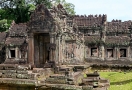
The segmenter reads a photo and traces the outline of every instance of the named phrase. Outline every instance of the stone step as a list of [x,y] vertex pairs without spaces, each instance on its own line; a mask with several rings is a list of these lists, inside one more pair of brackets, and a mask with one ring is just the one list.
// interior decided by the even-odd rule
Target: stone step
[[17,73],[16,78],[21,79],[31,79],[31,74],[18,74]]
[[59,67],[59,71],[61,72],[62,71],[66,71],[64,72],[69,71],[72,69],[69,67]]
[[67,81],[67,84],[72,85],[76,84],[73,82],[75,81]]
[[35,73],[39,73],[44,71],[44,69],[42,68],[33,68],[32,72]]
[[76,65],[73,67],[76,71],[76,69],[81,70],[83,71],[85,68],[85,66],[83,65]]
[[83,80],[83,82],[91,82],[100,81],[98,79],[86,78],[81,80]]
[[0,70],[29,70],[30,68],[30,66],[28,65],[24,65],[12,64],[0,64]]
[[16,73],[16,70],[0,70],[1,73]]
[[98,80],[99,82],[100,78],[101,77],[94,77],[90,76],[92,77],[87,77],[83,79],[87,79]]
[[55,84],[66,84],[67,82],[67,80],[66,79],[54,78],[47,78],[46,81],[46,83]]
[[55,62],[54,61],[50,61],[46,63],[45,62],[44,68],[54,68],[55,66]]
[[16,73],[5,73],[7,74],[2,74],[2,78],[16,78]]
[[108,88],[106,87],[97,87],[95,88],[91,89],[93,90],[108,90]]
[[55,74],[48,77],[53,78],[62,79],[66,79],[66,76],[65,75]]
[[26,70],[16,70],[16,73],[21,74],[28,74],[28,71]]
[[105,79],[100,79],[99,82],[99,87],[109,87],[110,85],[110,84],[109,80]]
[[85,75],[87,75],[87,77],[97,77],[101,76],[97,73],[89,73]]
[[86,86],[82,86],[82,89],[85,90],[93,90],[93,86],[88,85],[90,86],[88,86],[87,84]]
[[83,76],[81,72],[76,72],[72,73],[68,78],[68,81],[73,81],[74,83],[74,85],[80,85],[78,84],[82,83]]
[[17,65],[16,68],[18,70],[30,70],[32,68],[28,65]]

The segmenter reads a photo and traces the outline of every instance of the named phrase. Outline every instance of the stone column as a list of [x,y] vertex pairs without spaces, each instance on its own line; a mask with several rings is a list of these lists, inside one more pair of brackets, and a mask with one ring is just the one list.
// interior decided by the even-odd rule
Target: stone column
[[[50,55],[49,59],[52,61],[55,61],[56,57],[55,59],[55,50],[53,49],[50,50]],[[50,33],[50,44],[54,44],[53,45],[55,44],[55,40],[56,34],[54,33]]]
[[61,49],[60,45],[61,47],[60,43],[60,39],[61,35],[59,35],[58,40],[58,48],[59,46],[58,55],[59,53],[58,57],[59,55],[58,60],[60,66],[60,57],[61,51],[60,53]]
[[32,65],[34,65],[34,34],[33,33],[29,33],[29,37],[27,38],[29,38],[28,43],[28,63]]
[[101,16],[103,17],[103,24],[101,28],[102,32],[101,30],[101,36],[100,34],[101,40],[101,41],[100,45],[101,43],[100,48],[100,55],[99,55],[102,60],[104,60],[105,56],[105,50],[104,45],[106,37],[106,28],[107,20],[107,16],[105,15]]
[[19,50],[18,46],[16,46],[15,51],[15,56],[16,54],[15,59],[18,60],[19,58]]
[[117,58],[117,48],[116,46],[113,50],[113,56],[116,60]]
[[99,48],[99,56],[103,61],[105,57],[105,50],[103,45],[102,44]]
[[105,27],[103,28],[102,28],[101,41],[99,49],[99,56],[103,61],[105,57],[105,52],[104,43],[106,38],[105,33],[106,27]]
[[[49,58],[50,61],[53,61],[53,51],[54,50],[50,49],[50,53]],[[53,44],[54,42],[54,37],[52,33],[50,35],[50,44]]]
[[59,45],[58,41],[58,37],[56,40],[56,44],[55,57],[55,62],[58,66],[59,62],[58,60],[59,60],[58,52],[59,54],[59,49],[58,45],[59,47],[58,43]]
[[130,46],[126,49],[127,51],[127,57],[130,58]]
[[118,46],[116,51],[117,53],[117,59],[121,58],[120,57],[120,50]]
[[10,58],[9,57],[9,47],[7,47],[6,50],[6,59]]
[[102,60],[104,60],[105,56],[105,50],[104,45],[106,37],[106,26],[107,20],[106,22],[106,17],[104,16],[105,17],[102,28],[100,29],[102,29],[100,37],[101,37],[101,41],[100,45],[99,49],[100,47],[100,54],[99,55]]

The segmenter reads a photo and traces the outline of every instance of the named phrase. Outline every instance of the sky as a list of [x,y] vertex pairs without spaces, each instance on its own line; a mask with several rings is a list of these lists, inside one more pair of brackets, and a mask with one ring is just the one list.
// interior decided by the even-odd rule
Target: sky
[[107,16],[107,21],[110,21],[114,19],[125,21],[132,20],[132,0],[67,0],[65,1],[71,3],[75,5],[75,11],[77,15],[94,15],[98,14],[96,15],[103,14],[101,15],[106,14]]

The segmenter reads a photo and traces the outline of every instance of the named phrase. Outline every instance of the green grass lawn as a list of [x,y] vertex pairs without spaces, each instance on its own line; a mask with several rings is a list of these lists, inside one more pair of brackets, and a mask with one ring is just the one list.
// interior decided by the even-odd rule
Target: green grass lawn
[[101,77],[104,78],[109,79],[110,83],[110,89],[108,90],[132,90],[132,72],[126,72],[128,73],[120,72],[99,72]]

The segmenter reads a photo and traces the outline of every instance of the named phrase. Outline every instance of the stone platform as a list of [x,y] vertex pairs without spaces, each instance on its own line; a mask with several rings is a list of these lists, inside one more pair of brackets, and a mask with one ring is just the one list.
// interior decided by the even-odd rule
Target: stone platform
[[30,67],[30,65],[23,65],[13,64],[15,65],[9,64],[1,64],[0,67],[0,84],[7,85],[27,86],[29,87],[30,86],[34,87],[37,90],[43,90],[46,88],[54,88],[58,90],[70,90],[68,89],[77,90],[107,90],[109,87],[109,81],[104,79],[101,79],[99,74],[97,72],[91,73],[87,72],[87,69],[90,67],[86,65],[66,65],[53,67],[35,68]]

